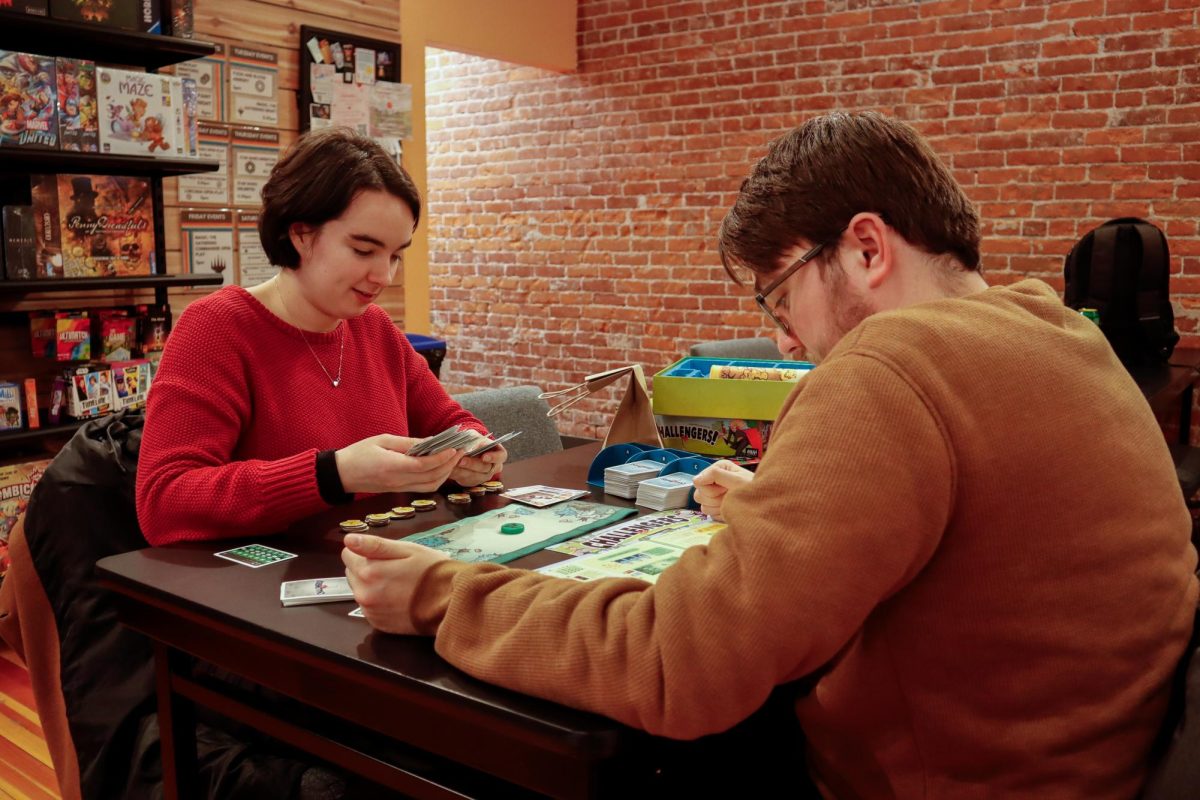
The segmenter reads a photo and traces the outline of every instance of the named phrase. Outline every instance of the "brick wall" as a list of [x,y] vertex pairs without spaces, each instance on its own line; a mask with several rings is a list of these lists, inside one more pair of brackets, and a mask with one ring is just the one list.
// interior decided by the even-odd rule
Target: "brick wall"
[[[435,50],[428,54],[429,195],[434,329],[451,344],[442,379],[456,388],[532,383],[555,389],[615,364],[638,361],[652,374],[682,355],[696,341],[764,334],[763,320],[750,299],[726,279],[715,252],[716,230],[742,179],[772,139],[814,113],[830,109],[879,110],[912,122],[947,161],[984,218],[984,275],[995,284],[1037,275],[1061,289],[1062,258],[1078,236],[1110,217],[1146,216],[1165,229],[1172,248],[1177,321],[1186,345],[1200,346],[1200,17],[1196,0],[809,0],[579,0],[579,73],[563,75]],[[563,432],[601,436],[615,401],[611,390],[562,422]]]

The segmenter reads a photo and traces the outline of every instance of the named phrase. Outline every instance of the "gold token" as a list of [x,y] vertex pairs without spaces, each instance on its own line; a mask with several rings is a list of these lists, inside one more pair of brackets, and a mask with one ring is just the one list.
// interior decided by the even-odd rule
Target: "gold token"
[[375,513],[366,515],[366,522],[368,526],[385,526],[389,524],[391,520],[391,516],[390,513]]
[[369,526],[362,520],[352,519],[340,522],[339,524],[341,529],[349,532],[366,530]]
[[417,512],[425,512],[434,510],[437,505],[436,501],[429,499],[420,499],[411,501],[411,505]]
[[416,512],[415,508],[408,506],[399,506],[391,509],[390,515],[395,519],[405,519],[413,517]]
[[474,497],[483,495],[487,493],[487,489],[482,486],[474,486],[467,489],[467,493]]
[[464,493],[453,493],[447,495],[447,499],[452,503],[459,504],[470,504],[472,495]]
[[499,481],[488,481],[481,484],[481,485],[488,493],[496,493],[502,491],[504,488],[504,484]]

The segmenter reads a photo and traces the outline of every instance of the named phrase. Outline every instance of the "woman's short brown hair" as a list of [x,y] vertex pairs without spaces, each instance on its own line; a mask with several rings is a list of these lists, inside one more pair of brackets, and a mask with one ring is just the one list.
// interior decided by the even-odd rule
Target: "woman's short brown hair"
[[299,267],[300,258],[289,236],[290,225],[300,223],[316,227],[343,214],[360,191],[375,190],[388,192],[408,205],[416,223],[420,218],[421,201],[417,187],[405,170],[378,143],[347,128],[339,127],[306,133],[295,142],[273,168],[262,193],[263,206],[258,226],[262,247],[273,265],[292,268]]
[[742,184],[739,195],[721,225],[718,250],[726,270],[737,281],[736,266],[764,274],[775,270],[783,253],[802,242],[814,244],[833,240],[857,212],[876,212],[907,241],[935,255],[950,254],[968,270],[979,269],[979,224],[977,212],[949,171],[913,127],[875,112],[847,113],[837,112],[812,119],[775,141]]

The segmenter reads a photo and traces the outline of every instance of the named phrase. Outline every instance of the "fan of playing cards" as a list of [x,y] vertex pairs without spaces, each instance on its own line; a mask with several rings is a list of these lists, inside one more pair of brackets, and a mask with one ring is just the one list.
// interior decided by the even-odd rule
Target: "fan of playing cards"
[[456,425],[436,435],[422,440],[413,445],[406,454],[412,456],[422,456],[435,454],[448,449],[457,449],[468,448],[465,455],[471,457],[477,456],[495,447],[520,435],[522,431],[514,431],[495,438],[485,438],[475,430]]

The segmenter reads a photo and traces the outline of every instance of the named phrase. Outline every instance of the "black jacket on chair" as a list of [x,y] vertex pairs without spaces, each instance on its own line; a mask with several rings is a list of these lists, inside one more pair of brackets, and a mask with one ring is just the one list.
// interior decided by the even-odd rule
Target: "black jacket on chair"
[[[148,546],[138,527],[135,506],[135,479],[143,419],[141,412],[123,412],[86,423],[52,462],[32,492],[24,522],[24,534],[33,567],[47,597],[58,632],[61,686],[70,734],[78,758],[80,796],[97,800],[159,798],[162,794],[152,646],[146,638],[120,625],[109,597],[93,580],[94,566],[98,559]],[[265,751],[202,722],[196,730],[202,795],[217,798],[287,797],[295,793],[307,764]]]

